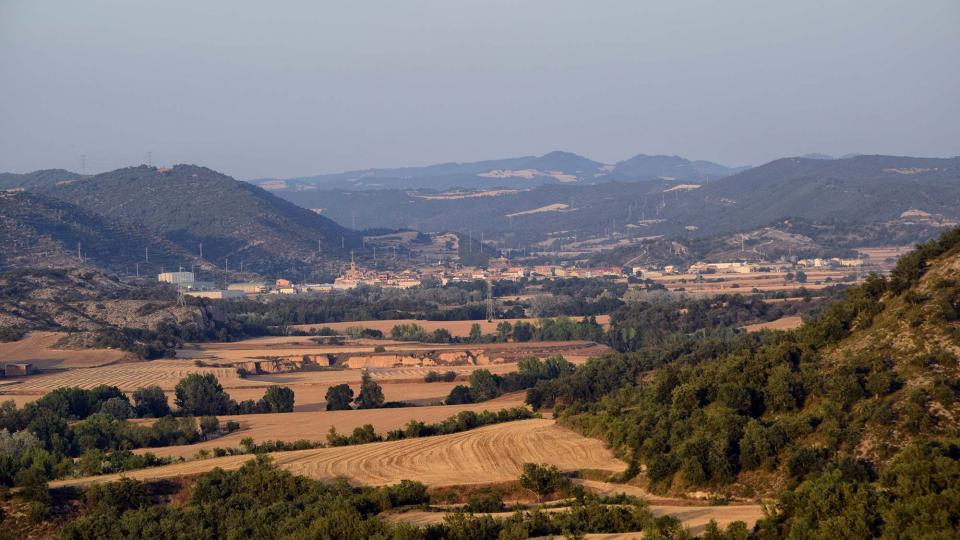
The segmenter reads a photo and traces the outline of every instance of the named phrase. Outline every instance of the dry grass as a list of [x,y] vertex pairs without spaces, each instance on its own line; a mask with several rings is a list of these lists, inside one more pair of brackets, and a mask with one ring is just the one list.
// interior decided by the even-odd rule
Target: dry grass
[[802,316],[785,316],[773,321],[753,324],[744,326],[743,329],[749,332],[755,332],[763,330],[789,330],[797,328],[802,324]]
[[225,448],[238,448],[242,438],[251,437],[257,442],[272,440],[291,442],[303,439],[314,441],[324,441],[331,426],[341,433],[349,434],[355,428],[367,424],[373,425],[376,432],[383,434],[391,430],[402,428],[413,419],[427,423],[438,422],[464,411],[479,412],[485,410],[496,411],[506,408],[523,406],[524,393],[515,393],[482,403],[445,406],[431,406],[390,409],[308,412],[297,412],[281,414],[264,414],[229,416],[220,417],[221,421],[235,420],[240,423],[242,429],[229,435],[197,444],[138,450],[139,453],[151,452],[156,455],[190,458],[202,449]]
[[[568,471],[584,468],[606,470],[615,473],[626,469],[626,464],[613,456],[601,441],[584,437],[555,425],[552,420],[534,419],[499,424],[455,434],[344,447],[272,453],[273,460],[280,468],[316,479],[326,480],[342,476],[355,483],[367,485],[386,485],[410,478],[432,486],[478,484],[516,480],[523,462],[533,462],[551,464]],[[234,471],[251,458],[246,455],[193,461],[128,472],[122,476],[141,480],[169,478],[202,473],[217,467]],[[117,480],[121,474],[51,482],[51,488]]]
[[90,349],[82,350],[60,349],[54,348],[55,344],[67,334],[59,332],[31,332],[23,339],[13,342],[0,342],[0,363],[13,362],[32,362],[36,368],[44,369],[92,367],[110,364],[132,357],[128,352],[112,349]]

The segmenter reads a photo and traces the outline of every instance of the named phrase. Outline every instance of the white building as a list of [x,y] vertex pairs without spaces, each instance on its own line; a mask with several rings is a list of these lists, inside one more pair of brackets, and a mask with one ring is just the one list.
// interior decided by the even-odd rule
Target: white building
[[178,285],[189,285],[195,282],[195,275],[193,272],[179,271],[177,272],[167,272],[158,274],[158,281]]

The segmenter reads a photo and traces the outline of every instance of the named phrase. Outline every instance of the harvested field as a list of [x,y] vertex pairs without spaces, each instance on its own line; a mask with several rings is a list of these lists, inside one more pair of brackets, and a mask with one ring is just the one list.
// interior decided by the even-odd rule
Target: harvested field
[[137,454],[151,452],[156,455],[190,458],[202,449],[225,448],[238,448],[242,438],[251,437],[257,442],[272,440],[291,442],[303,439],[314,441],[325,441],[327,433],[332,426],[339,432],[349,434],[355,428],[367,424],[373,425],[377,433],[384,434],[388,431],[401,428],[414,419],[427,423],[438,422],[464,411],[479,412],[485,410],[494,412],[502,409],[523,406],[524,393],[513,393],[487,402],[461,405],[414,407],[405,408],[339,411],[304,412],[226,416],[219,417],[222,422],[234,420],[240,423],[242,429],[229,435],[197,444],[137,450]]
[[240,378],[235,369],[223,368],[195,367],[191,362],[180,360],[156,360],[154,361],[132,362],[99,367],[69,370],[51,373],[5,379],[5,384],[1,387],[4,393],[41,395],[60,387],[75,386],[83,388],[91,388],[103,384],[116,386],[125,392],[151,385],[157,385],[166,390],[172,390],[178,381],[190,373],[213,373],[225,387],[264,386],[256,381],[248,381]]
[[[400,382],[380,381],[384,396],[387,401],[402,401],[420,405],[427,405],[443,401],[449,394],[453,387],[459,384],[466,384],[462,381],[427,383],[422,381],[416,382]],[[325,411],[326,404],[325,397],[327,390],[331,385],[305,385],[296,383],[288,385],[295,393],[295,413],[305,412]],[[232,398],[239,401],[250,399],[257,400],[263,396],[266,388],[240,388],[227,390]],[[360,380],[358,373],[356,382],[349,383],[354,391],[355,395],[359,393]]]
[[763,330],[789,330],[799,327],[803,322],[801,316],[786,316],[773,321],[753,324],[742,327],[745,330],[749,332],[755,332]]
[[[395,483],[403,479],[414,479],[431,486],[478,484],[516,480],[523,462],[535,462],[555,465],[566,471],[588,468],[614,472],[624,471],[626,464],[613,456],[601,441],[584,437],[555,425],[553,420],[534,419],[503,423],[455,434],[353,446],[273,453],[274,464],[290,472],[324,480],[342,476],[355,483],[367,485],[382,485]],[[76,486],[116,480],[123,476],[141,480],[167,478],[198,474],[219,467],[228,470],[235,470],[252,457],[245,455],[193,461],[117,474],[52,482],[51,487]]]
[[42,369],[91,367],[111,364],[126,359],[134,358],[131,354],[124,351],[113,349],[85,349],[79,350],[54,348],[55,344],[67,334],[60,332],[30,332],[27,336],[16,342],[0,342],[0,362],[30,362],[37,368]]
[[[422,326],[428,333],[440,328],[448,330],[454,337],[464,337],[469,336],[471,325],[479,324],[483,333],[495,333],[497,325],[502,322],[508,322],[513,324],[519,321],[535,323],[538,319],[504,319],[491,321],[483,320],[457,321],[431,321],[411,319],[403,319],[401,320],[383,320],[301,325],[295,325],[294,328],[308,331],[312,328],[328,327],[334,330],[343,332],[350,327],[356,326],[378,330],[388,335],[393,327],[400,324],[417,324]],[[598,323],[605,327],[609,324],[609,315],[601,315],[596,317]],[[574,316],[572,319],[578,320],[582,318]]]

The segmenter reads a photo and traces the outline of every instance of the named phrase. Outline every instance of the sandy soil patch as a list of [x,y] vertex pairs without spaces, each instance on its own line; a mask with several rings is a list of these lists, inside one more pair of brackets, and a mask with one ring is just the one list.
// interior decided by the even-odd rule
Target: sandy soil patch
[[[273,453],[274,462],[280,467],[294,473],[325,480],[341,476],[359,484],[372,485],[392,484],[404,479],[414,479],[432,486],[480,484],[517,479],[523,462],[533,462],[551,464],[568,471],[586,468],[618,472],[626,469],[626,464],[613,456],[601,441],[584,437],[555,425],[553,420],[533,419],[494,425],[455,434],[344,447]],[[244,455],[194,461],[128,472],[124,476],[138,480],[168,478],[201,473],[217,467],[234,471],[251,458]],[[64,480],[51,483],[51,488],[116,480],[122,476],[115,475]]]

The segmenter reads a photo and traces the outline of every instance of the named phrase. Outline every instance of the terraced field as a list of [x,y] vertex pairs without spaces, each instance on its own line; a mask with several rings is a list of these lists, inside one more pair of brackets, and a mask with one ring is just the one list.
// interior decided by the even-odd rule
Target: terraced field
[[291,442],[303,439],[314,441],[324,441],[328,431],[332,426],[340,433],[349,433],[355,428],[369,423],[380,434],[403,427],[413,419],[427,423],[438,422],[464,411],[497,411],[502,409],[523,406],[524,393],[519,392],[481,403],[459,405],[414,407],[390,409],[304,412],[226,416],[219,417],[222,422],[233,420],[240,423],[241,430],[213,440],[190,445],[136,450],[140,453],[150,452],[156,455],[190,458],[202,449],[239,447],[242,438],[251,437],[257,442],[272,440]]
[[[601,441],[584,437],[554,424],[553,420],[535,419],[503,423],[455,434],[344,447],[273,453],[274,462],[284,470],[318,479],[329,479],[342,476],[355,483],[367,485],[381,485],[394,483],[404,479],[414,479],[432,486],[491,483],[517,479],[523,462],[547,463],[568,471],[587,468],[617,472],[626,469],[626,464],[613,456]],[[197,474],[219,467],[228,470],[238,469],[251,456],[230,456],[180,463],[167,466],[127,472],[124,476],[140,480],[166,478]],[[120,474],[52,482],[51,487],[88,484],[93,482],[117,480]]]

